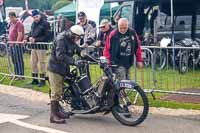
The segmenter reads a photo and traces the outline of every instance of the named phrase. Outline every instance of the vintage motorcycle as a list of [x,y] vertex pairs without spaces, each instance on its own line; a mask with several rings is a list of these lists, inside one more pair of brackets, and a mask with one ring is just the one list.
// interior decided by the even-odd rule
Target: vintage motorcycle
[[[135,126],[143,122],[146,118],[148,114],[149,108],[148,98],[145,93],[141,88],[135,81],[131,80],[125,80],[119,81],[116,77],[112,72],[111,66],[109,65],[108,60],[104,57],[100,57],[100,59],[95,61],[96,65],[99,65],[102,70],[103,70],[104,74],[96,83],[92,84],[87,75],[80,72],[78,67],[72,68],[70,77],[65,77],[65,86],[63,89],[63,96],[60,102],[64,109],[69,112],[73,115],[78,114],[93,114],[101,112],[105,114],[112,112],[113,116],[121,123],[128,126]],[[81,60],[82,66],[90,64],[95,62]]]

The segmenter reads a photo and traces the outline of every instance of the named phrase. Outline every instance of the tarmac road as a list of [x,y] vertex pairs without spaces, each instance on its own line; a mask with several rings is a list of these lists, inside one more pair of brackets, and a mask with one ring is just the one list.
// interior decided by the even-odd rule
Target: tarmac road
[[[73,116],[68,120],[66,124],[56,125],[58,124],[49,124],[49,106],[46,101],[38,101],[36,96],[34,96],[35,93],[31,96],[36,98],[33,101],[33,97],[30,101],[30,96],[28,98],[24,98],[21,96],[16,96],[19,94],[6,94],[7,90],[2,92],[0,85],[0,133],[46,133],[44,132],[51,133],[200,133],[200,113],[195,115],[181,114],[180,116],[174,115],[176,116],[165,115],[158,113],[150,113],[147,119],[140,125],[136,127],[129,127],[122,125],[117,121],[113,117],[111,114],[104,116],[102,114],[92,115],[81,115]],[[24,92],[23,95],[30,95],[30,93]],[[23,91],[25,89],[16,89],[19,91]]]

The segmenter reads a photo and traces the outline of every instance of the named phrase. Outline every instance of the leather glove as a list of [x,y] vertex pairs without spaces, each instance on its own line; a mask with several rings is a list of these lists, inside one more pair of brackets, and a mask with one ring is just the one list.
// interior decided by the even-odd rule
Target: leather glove
[[78,60],[74,62],[74,65],[78,67],[80,67],[82,64],[82,60]]

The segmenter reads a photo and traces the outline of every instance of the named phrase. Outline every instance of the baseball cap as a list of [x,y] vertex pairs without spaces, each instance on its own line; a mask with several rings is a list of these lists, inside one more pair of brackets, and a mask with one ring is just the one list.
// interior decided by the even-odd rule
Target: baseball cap
[[105,19],[101,20],[99,27],[100,28],[104,26],[105,26],[105,24],[109,23],[109,20]]
[[85,17],[86,16],[85,12],[82,11],[78,13],[78,17]]
[[32,13],[33,18],[35,16],[40,15],[39,11],[37,10],[33,10]]
[[13,16],[16,17],[16,13],[14,12],[9,12],[9,16]]

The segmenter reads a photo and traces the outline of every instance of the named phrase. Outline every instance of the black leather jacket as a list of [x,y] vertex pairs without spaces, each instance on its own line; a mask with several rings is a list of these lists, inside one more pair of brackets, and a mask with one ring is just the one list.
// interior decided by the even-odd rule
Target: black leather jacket
[[[49,42],[51,40],[50,37],[50,26],[48,22],[42,18],[41,19],[38,23],[34,22],[33,23],[31,27],[31,30],[28,36],[27,40],[30,41],[29,38],[31,37],[35,38],[35,42]],[[48,45],[44,44],[32,44],[28,46],[32,49],[39,49],[46,50],[48,49]]]
[[73,55],[76,54],[80,54],[81,50],[71,39],[71,35],[69,31],[64,31],[58,35],[55,42],[54,41],[54,46],[53,46],[51,55],[49,59],[48,66],[48,70],[52,72],[57,73],[63,76],[69,75],[70,69],[69,65],[74,65],[75,60],[74,62]]
[[38,42],[48,42],[48,33],[50,29],[50,26],[48,22],[42,18],[41,19],[38,23],[33,22],[32,27],[31,25],[31,30],[29,34],[29,37],[31,37],[35,38],[35,41]]

